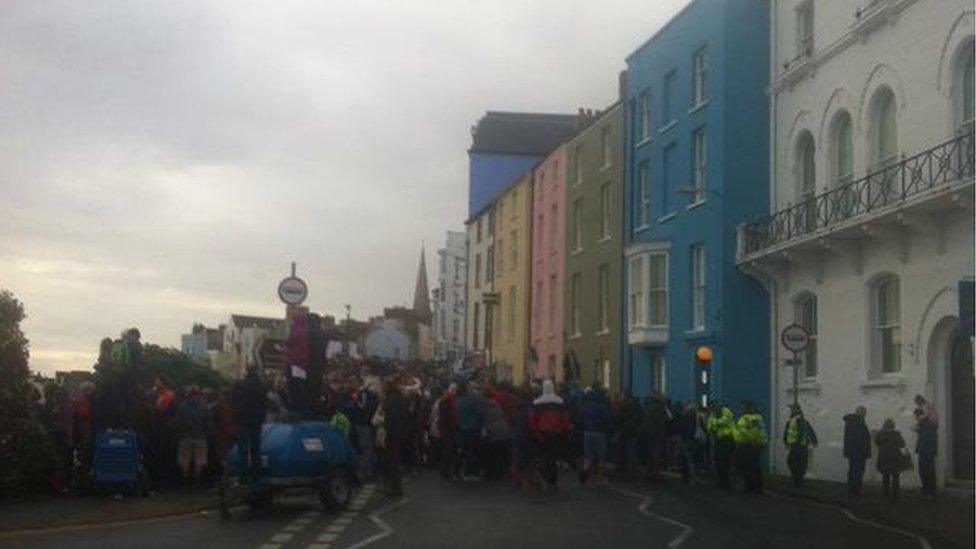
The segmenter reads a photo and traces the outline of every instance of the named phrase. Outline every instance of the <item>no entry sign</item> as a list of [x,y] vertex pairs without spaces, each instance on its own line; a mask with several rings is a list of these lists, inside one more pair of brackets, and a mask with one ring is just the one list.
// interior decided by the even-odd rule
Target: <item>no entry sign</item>
[[783,329],[780,336],[781,343],[787,349],[796,353],[802,352],[808,347],[810,340],[810,336],[807,330],[798,324],[791,324]]
[[278,294],[280,299],[285,303],[289,305],[299,305],[307,298],[308,290],[306,283],[300,278],[293,276],[283,279],[278,286]]

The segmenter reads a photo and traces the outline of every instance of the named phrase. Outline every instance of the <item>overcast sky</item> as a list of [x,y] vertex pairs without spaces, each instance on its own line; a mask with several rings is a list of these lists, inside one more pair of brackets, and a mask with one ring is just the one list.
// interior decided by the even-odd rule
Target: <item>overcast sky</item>
[[553,0],[339,1],[269,2],[6,0],[0,7],[0,287],[9,289],[26,304],[32,368],[45,372],[91,366],[101,337],[138,325],[145,341],[174,346],[195,321],[216,325],[233,313],[282,316],[274,289],[293,259],[310,287],[309,307],[334,315],[351,303],[354,318],[380,313],[384,306],[411,303],[421,241],[426,243],[431,274],[447,229],[461,230],[466,213],[468,130],[486,110],[574,112],[580,107],[602,108],[616,100],[617,73],[625,67],[623,59],[685,4],[686,0],[612,0],[608,2]]

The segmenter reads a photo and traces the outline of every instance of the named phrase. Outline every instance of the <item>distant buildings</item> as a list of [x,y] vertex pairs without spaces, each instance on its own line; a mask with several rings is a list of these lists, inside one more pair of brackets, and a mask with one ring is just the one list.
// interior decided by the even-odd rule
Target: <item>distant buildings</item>
[[261,349],[266,342],[274,342],[283,343],[287,337],[287,327],[285,319],[239,315],[233,314],[230,318],[230,322],[225,326],[222,350],[212,361],[212,365],[220,374],[229,379],[240,379],[246,372],[247,368],[253,365],[264,367],[270,366],[262,363]]
[[207,364],[215,354],[223,351],[223,342],[224,332],[226,325],[221,325],[217,328],[208,328],[201,324],[194,324],[190,334],[185,334],[181,336],[181,352],[196,361],[202,364]]
[[464,356],[465,284],[467,275],[466,248],[466,236],[464,232],[447,231],[444,247],[438,250],[437,286],[433,291],[433,308],[434,358],[452,362]]

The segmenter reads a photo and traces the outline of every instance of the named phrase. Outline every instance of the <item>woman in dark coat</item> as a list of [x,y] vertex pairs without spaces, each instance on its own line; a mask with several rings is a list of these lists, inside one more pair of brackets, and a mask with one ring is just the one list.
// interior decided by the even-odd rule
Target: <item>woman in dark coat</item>
[[903,450],[906,445],[905,441],[900,432],[895,429],[894,421],[886,418],[881,429],[875,436],[875,442],[878,449],[878,455],[876,465],[877,469],[882,475],[885,496],[894,500],[898,499],[900,476],[903,465]]

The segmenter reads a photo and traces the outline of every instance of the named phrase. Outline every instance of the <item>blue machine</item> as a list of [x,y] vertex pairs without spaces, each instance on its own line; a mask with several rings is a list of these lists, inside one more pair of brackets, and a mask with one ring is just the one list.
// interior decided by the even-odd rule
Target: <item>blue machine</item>
[[139,452],[137,436],[132,430],[109,430],[100,432],[96,437],[92,463],[92,481],[94,489],[104,491],[132,491],[138,489],[144,490],[146,486],[146,477],[142,465]]
[[[253,506],[270,503],[274,489],[292,487],[309,487],[318,489],[323,505],[332,509],[342,508],[348,503],[354,486],[359,482],[356,473],[356,454],[350,441],[338,430],[325,422],[317,421],[306,421],[291,423],[270,423],[263,426],[261,438],[261,476],[255,481],[247,483],[246,501]],[[228,456],[228,477],[240,481],[245,478],[244,464],[239,447],[235,445],[230,450]]]

